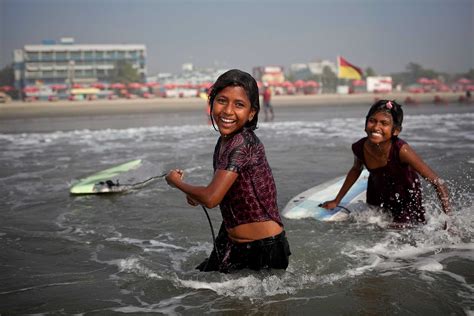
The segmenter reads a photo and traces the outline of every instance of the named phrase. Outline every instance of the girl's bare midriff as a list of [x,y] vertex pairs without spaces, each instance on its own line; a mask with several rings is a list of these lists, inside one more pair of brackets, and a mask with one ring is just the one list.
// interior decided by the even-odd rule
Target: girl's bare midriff
[[279,224],[274,221],[270,221],[258,222],[243,224],[227,230],[229,238],[236,242],[241,243],[246,242],[250,242],[270,237],[277,235],[281,233],[283,229]]

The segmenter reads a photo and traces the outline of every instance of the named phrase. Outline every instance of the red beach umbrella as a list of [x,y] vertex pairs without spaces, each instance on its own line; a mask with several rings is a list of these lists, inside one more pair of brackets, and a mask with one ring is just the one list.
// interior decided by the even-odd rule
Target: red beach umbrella
[[419,78],[417,81],[417,83],[425,85],[423,84],[431,84],[431,80],[427,78],[423,77]]
[[148,82],[144,84],[144,85],[148,87],[153,87],[161,85],[157,82]]
[[96,82],[94,83],[92,83],[91,86],[92,87],[99,89],[106,89],[107,87],[108,86],[104,83]]
[[470,84],[471,82],[472,81],[466,78],[461,78],[457,80],[457,83],[462,84]]
[[134,83],[129,83],[128,86],[128,88],[133,89],[137,89],[141,88],[141,84],[140,83],[132,82]]
[[124,89],[125,87],[125,85],[121,83],[112,83],[110,86],[110,88],[115,89]]
[[298,88],[300,88],[304,87],[306,83],[302,80],[298,80],[294,82],[293,85]]
[[310,80],[306,82],[306,86],[309,87],[318,87],[319,85],[319,83],[313,80]]
[[51,89],[56,90],[62,90],[67,89],[67,85],[63,84],[53,84],[55,85],[51,85]]
[[26,86],[23,90],[23,91],[28,93],[29,92],[35,92],[39,91],[39,88],[35,86]]
[[6,85],[1,87],[0,86],[0,91],[2,91],[6,92],[14,90],[15,89],[11,86]]

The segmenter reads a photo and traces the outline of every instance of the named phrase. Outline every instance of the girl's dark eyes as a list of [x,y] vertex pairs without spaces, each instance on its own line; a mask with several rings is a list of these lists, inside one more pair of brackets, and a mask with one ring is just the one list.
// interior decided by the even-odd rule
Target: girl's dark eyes
[[[387,126],[391,124],[389,123],[391,122],[383,120],[379,122],[384,126]],[[374,124],[375,124],[378,122],[374,119],[369,119],[368,122]]]

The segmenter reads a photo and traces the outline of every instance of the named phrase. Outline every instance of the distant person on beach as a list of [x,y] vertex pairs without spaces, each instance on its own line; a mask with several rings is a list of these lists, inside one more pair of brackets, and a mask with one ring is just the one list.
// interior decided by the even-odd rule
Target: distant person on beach
[[365,128],[366,136],[352,145],[352,150],[354,154],[354,163],[347,176],[339,192],[334,200],[325,202],[322,206],[327,209],[335,208],[359,177],[364,166],[369,172],[367,192],[367,203],[381,208],[392,216],[394,222],[391,226],[400,228],[413,225],[425,223],[425,211],[422,204],[422,196],[421,185],[418,174],[427,180],[435,188],[443,210],[446,214],[450,214],[450,207],[448,191],[444,182],[415,152],[406,142],[398,137],[402,129],[403,113],[401,105],[393,101],[381,100],[373,104],[366,117]]
[[269,121],[273,121],[274,117],[274,113],[273,108],[271,103],[272,93],[271,89],[267,83],[265,83],[264,86],[263,95],[264,115],[264,120],[265,122]]
[[212,123],[215,129],[219,131],[220,136],[215,147],[213,158],[214,175],[209,184],[204,186],[191,185],[183,181],[184,171],[177,169],[171,170],[166,177],[168,184],[179,189],[186,194],[188,203],[193,206],[200,205],[211,208],[219,205],[223,219],[219,233],[215,241],[215,246],[209,258],[196,268],[202,271],[219,271],[225,273],[247,268],[252,270],[269,269],[286,269],[289,262],[290,250],[277,205],[276,188],[271,169],[267,161],[264,147],[254,132],[257,126],[260,107],[258,86],[255,80],[250,74],[234,69],[223,74],[218,78],[209,94],[209,101]]

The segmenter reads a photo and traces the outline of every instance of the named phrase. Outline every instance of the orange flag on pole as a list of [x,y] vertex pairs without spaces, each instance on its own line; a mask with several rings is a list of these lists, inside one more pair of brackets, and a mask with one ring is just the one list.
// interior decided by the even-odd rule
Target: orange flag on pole
[[358,80],[362,79],[362,70],[348,62],[347,60],[342,57],[338,56],[338,78],[347,79],[353,79]]

